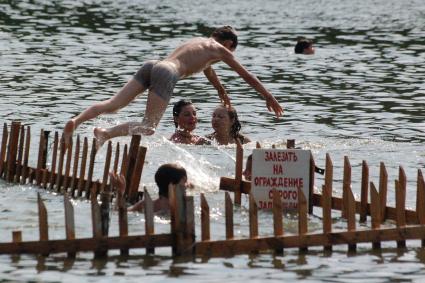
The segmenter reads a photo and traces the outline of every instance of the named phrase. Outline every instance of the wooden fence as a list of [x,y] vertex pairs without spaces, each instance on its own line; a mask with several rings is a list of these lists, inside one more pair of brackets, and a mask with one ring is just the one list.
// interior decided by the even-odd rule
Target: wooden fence
[[[12,231],[13,243],[0,243],[0,254],[16,254],[27,253],[47,255],[51,253],[67,253],[70,257],[81,251],[92,251],[98,256],[103,256],[111,249],[119,249],[122,254],[127,254],[130,248],[145,248],[147,253],[154,253],[156,247],[171,247],[173,255],[184,255],[204,257],[219,257],[263,251],[272,251],[280,253],[287,248],[297,248],[304,252],[314,246],[323,246],[325,250],[330,251],[334,245],[347,245],[349,251],[355,251],[358,243],[371,243],[373,249],[380,249],[380,243],[386,241],[396,241],[398,247],[405,247],[407,239],[420,239],[425,246],[425,184],[421,170],[418,170],[417,181],[416,210],[406,210],[405,205],[407,180],[404,170],[400,166],[398,179],[394,182],[396,194],[396,207],[387,206],[388,175],[384,164],[381,163],[378,189],[369,179],[369,169],[367,163],[363,160],[360,200],[356,200],[351,189],[351,166],[348,158],[344,157],[343,192],[341,198],[332,196],[333,176],[333,163],[328,153],[326,157],[325,177],[321,194],[311,192],[310,201],[311,206],[307,207],[307,197],[299,189],[298,216],[298,233],[285,233],[281,199],[276,191],[273,192],[273,235],[263,235],[259,233],[258,211],[255,201],[250,194],[251,184],[242,179],[243,149],[241,143],[237,143],[235,174],[235,178],[221,177],[220,190],[226,190],[224,195],[225,209],[225,239],[219,240],[211,239],[209,205],[204,194],[200,195],[201,216],[200,237],[196,238],[194,203],[193,197],[185,195],[185,188],[170,186],[169,190],[171,221],[170,233],[156,235],[154,228],[152,198],[144,191],[145,217],[145,235],[129,236],[127,218],[126,199],[131,202],[138,199],[138,190],[146,149],[140,146],[140,136],[133,136],[129,149],[125,146],[121,159],[119,144],[116,148],[113,168],[111,169],[112,144],[108,144],[103,177],[102,181],[92,181],[94,160],[96,156],[95,140],[92,144],[87,175],[85,175],[88,150],[88,143],[85,137],[80,162],[80,141],[78,136],[74,147],[67,150],[56,132],[54,136],[52,159],[50,169],[46,168],[48,137],[48,132],[41,130],[38,154],[37,168],[28,166],[30,135],[30,129],[14,121],[9,131],[7,125],[4,126],[0,154],[0,176],[9,182],[25,184],[30,183],[58,192],[62,192],[64,196],[66,240],[49,240],[48,231],[48,216],[42,198],[38,198],[40,240],[23,243],[21,231]],[[108,183],[108,171],[117,172],[121,160],[120,172],[125,175],[127,180],[126,195],[118,198],[119,236],[113,237],[108,236],[110,202],[115,189]],[[85,197],[91,200],[93,238],[76,238],[75,232],[73,207],[69,200],[70,197]],[[237,238],[234,234],[234,211],[240,208],[242,194],[249,194],[249,238]],[[322,215],[322,232],[308,232],[308,218],[314,207],[321,207]],[[332,210],[339,211],[348,224],[346,230],[332,228]],[[392,227],[380,225],[387,220],[392,220]],[[357,227],[357,221],[365,223],[369,220],[370,224]],[[311,170],[311,180],[314,180],[314,170]],[[314,159],[310,167],[314,169]],[[235,195],[232,202],[231,191]]]

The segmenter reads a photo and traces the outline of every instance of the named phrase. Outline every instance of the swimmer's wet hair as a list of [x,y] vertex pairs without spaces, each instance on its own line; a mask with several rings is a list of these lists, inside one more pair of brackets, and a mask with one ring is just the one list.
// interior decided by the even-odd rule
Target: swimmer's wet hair
[[183,99],[175,103],[173,107],[173,118],[176,129],[178,128],[178,123],[177,123],[175,118],[177,118],[181,112],[183,108],[184,107],[188,105],[192,105],[193,104],[191,100],[187,100]]
[[297,44],[295,46],[294,50],[296,54],[303,54],[305,49],[308,49],[313,43],[312,41],[303,37],[299,37],[297,40]]
[[181,179],[185,177],[187,178],[187,174],[185,169],[182,167],[176,164],[171,163],[167,163],[160,166],[157,170],[155,174],[155,181],[159,189],[159,196],[162,196],[168,198],[168,187],[170,183],[173,184],[178,184],[181,180]]
[[220,41],[230,40],[233,42],[231,46],[232,48],[236,49],[236,48],[238,44],[238,38],[235,30],[230,26],[222,26],[224,27],[217,28],[210,36]]

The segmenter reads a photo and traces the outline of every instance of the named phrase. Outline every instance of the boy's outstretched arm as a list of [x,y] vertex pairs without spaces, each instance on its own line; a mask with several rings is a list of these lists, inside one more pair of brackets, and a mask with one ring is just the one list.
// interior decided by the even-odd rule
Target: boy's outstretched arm
[[217,91],[221,102],[226,106],[231,106],[230,98],[229,97],[225,89],[219,80],[214,70],[210,65],[209,67],[204,70],[204,73],[207,78]]
[[258,78],[245,69],[234,57],[232,53],[228,52],[224,52],[222,60],[235,71],[252,87],[266,100],[266,105],[269,111],[273,111],[277,117],[283,116],[283,108],[274,97],[263,85]]

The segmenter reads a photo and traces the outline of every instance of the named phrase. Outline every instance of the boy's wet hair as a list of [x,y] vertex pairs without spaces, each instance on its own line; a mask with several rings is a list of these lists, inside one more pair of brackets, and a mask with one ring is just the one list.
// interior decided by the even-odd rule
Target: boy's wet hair
[[[178,117],[181,112],[183,108],[184,107],[188,105],[192,105],[193,104],[191,100],[187,100],[183,99],[175,103],[174,102],[173,111],[173,118],[176,118]],[[176,129],[178,128],[178,124],[175,119],[174,120],[174,122]]]
[[233,42],[231,46],[231,48],[236,49],[236,48],[238,44],[238,38],[235,30],[230,26],[222,26],[224,27],[217,28],[210,36],[220,41],[230,40]]
[[181,179],[185,177],[187,178],[187,174],[185,169],[177,164],[168,163],[160,166],[157,170],[155,174],[155,181],[159,189],[159,196],[162,196],[168,198],[168,187],[170,183],[174,184],[178,184],[181,180]]
[[296,54],[303,54],[305,49],[308,49],[313,43],[312,41],[303,37],[299,37],[297,40],[297,44],[295,46],[294,50]]

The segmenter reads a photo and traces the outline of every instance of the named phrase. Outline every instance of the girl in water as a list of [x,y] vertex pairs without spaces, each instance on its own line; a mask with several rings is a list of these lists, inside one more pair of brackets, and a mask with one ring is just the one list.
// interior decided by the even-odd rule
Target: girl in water
[[240,133],[241,128],[241,124],[238,118],[236,110],[232,107],[228,107],[221,105],[217,106],[213,113],[211,122],[214,132],[206,136],[208,139],[216,141],[220,145],[235,144],[237,137],[243,145],[251,141],[248,137]]
[[198,121],[197,116],[196,108],[190,100],[180,100],[174,104],[173,111],[173,116],[174,122],[176,129],[174,134],[170,138],[170,140],[176,143],[186,144],[190,144],[201,145],[209,142],[203,137],[196,135],[192,133],[195,129]]

